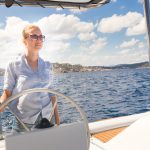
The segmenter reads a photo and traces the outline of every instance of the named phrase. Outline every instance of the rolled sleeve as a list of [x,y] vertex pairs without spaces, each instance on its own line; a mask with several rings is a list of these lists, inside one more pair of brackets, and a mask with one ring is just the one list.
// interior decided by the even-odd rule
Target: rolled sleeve
[[6,68],[5,70],[4,81],[4,85],[3,90],[8,90],[12,91],[15,85],[15,76],[13,68],[13,64],[11,63],[9,63]]

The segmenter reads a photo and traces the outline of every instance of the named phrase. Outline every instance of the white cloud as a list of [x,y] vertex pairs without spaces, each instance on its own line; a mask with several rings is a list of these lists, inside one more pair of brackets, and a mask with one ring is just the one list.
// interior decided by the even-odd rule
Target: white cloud
[[85,22],[81,22],[79,23],[78,23],[75,25],[78,32],[85,32],[83,33],[88,32],[89,32],[93,31],[94,27],[94,24],[92,23]]
[[[43,48],[40,52],[41,55],[44,59],[49,60],[52,62],[59,62],[62,55],[67,53],[71,48],[70,46],[71,46],[69,42],[59,41],[52,41],[45,43]],[[65,57],[64,58],[65,60]]]
[[28,24],[30,22],[25,21],[20,18],[16,17],[8,17],[6,21],[5,31],[7,35],[8,32],[9,36],[12,36],[14,38],[13,36],[17,35],[15,36],[21,36],[22,32],[19,32],[23,30],[24,26]]
[[[100,53],[108,50],[104,49],[107,45],[107,38],[101,38],[97,37],[94,24],[91,22],[86,22],[81,20],[77,17],[73,15],[64,15],[55,14],[43,18],[34,23],[39,25],[46,37],[46,40],[44,44],[43,50],[41,50],[41,55],[45,58],[53,62],[66,62],[74,64],[91,65],[111,65],[121,63],[127,63],[143,60],[147,58],[147,53],[140,51],[133,51],[133,53],[127,52],[127,48],[125,53],[125,49],[123,53],[114,53],[110,56],[105,54],[106,55]],[[0,54],[1,52],[0,59],[0,67],[5,67],[6,63],[21,53],[24,49],[21,39],[21,32],[24,26],[29,23],[29,22],[17,17],[9,17],[6,21],[6,25],[2,28],[0,28]],[[141,51],[142,48],[142,43],[141,43],[134,39],[130,40],[135,44],[137,41],[138,46],[137,49],[139,46]],[[130,41],[126,41],[126,45],[125,43],[123,47],[127,47],[130,45]],[[80,40],[82,41],[76,44]]]
[[[45,34],[49,37],[48,38],[56,40],[56,39],[60,40],[64,40],[69,39],[74,37],[77,33],[76,27],[73,25],[76,24],[78,22],[80,22],[79,18],[75,17],[72,15],[68,16],[64,15],[57,15],[53,14],[55,15],[51,15],[47,17],[45,17],[39,20],[37,23],[39,25],[43,32]],[[74,31],[76,32],[73,32]]]
[[132,50],[130,49],[124,49],[120,51],[119,50],[118,54],[127,54]]
[[90,54],[94,54],[98,52],[103,48],[105,47],[107,43],[106,38],[99,38],[97,39],[90,45],[88,50]]
[[94,28],[94,24],[92,23],[84,22],[82,21],[77,17],[73,15],[64,15],[66,14],[61,15],[57,14],[54,14],[47,17],[45,17],[39,20],[37,23],[41,28],[44,34],[46,34],[49,39],[58,40],[67,40],[73,38],[78,34],[81,33],[92,32],[92,31]]
[[127,37],[128,36],[139,35],[146,33],[146,28],[144,27],[146,27],[145,23],[145,19],[143,18],[141,21],[134,26],[129,27],[126,32]]
[[143,42],[139,42],[138,47],[139,48],[144,48],[144,46],[145,46]]
[[96,39],[91,42],[86,43],[85,45],[81,45],[80,48],[80,49],[82,52],[87,54],[89,55],[93,54],[91,55],[96,55],[98,53],[102,50],[103,50],[103,49],[107,44],[107,39],[105,38],[99,38],[97,39]]
[[100,21],[98,28],[98,31],[104,33],[111,33],[118,32],[122,30],[124,28],[134,27],[136,25],[140,23],[143,18],[142,14],[141,14],[137,12],[129,12],[125,15],[118,15],[114,14],[112,17],[104,18]]
[[81,14],[82,12],[86,12],[88,10],[86,8],[82,8],[80,9],[70,9],[70,12],[74,14]]
[[73,64],[78,64],[89,65],[90,63],[89,62],[93,63],[90,61],[92,60],[91,56],[85,53],[81,53],[83,52],[73,55],[71,55],[67,58],[68,59],[61,62],[71,62]]
[[117,0],[111,0],[111,2],[117,2]]
[[80,33],[79,36],[78,36],[81,41],[83,41],[94,40],[96,38],[96,34],[93,32],[89,33]]
[[125,41],[121,44],[120,45],[119,47],[122,48],[129,48],[134,46],[140,41],[135,39],[135,38],[133,38],[129,41]]
[[23,28],[28,22],[16,17],[8,17],[6,20],[6,25],[5,27],[0,29],[0,54],[1,52],[0,59],[0,67],[5,67],[8,62],[9,61],[13,59],[19,54],[23,51],[24,47],[21,40],[22,40],[21,35],[23,33],[19,32],[22,31]]
[[[34,24],[38,24],[42,30],[46,37],[46,40],[44,44],[45,45],[43,49],[46,49],[42,51],[41,50],[41,54],[46,53],[44,54],[46,58],[59,58],[58,54],[59,55],[63,54],[61,53],[66,53],[70,48],[70,40],[74,38],[75,39],[80,36],[81,40],[85,40],[85,38],[90,40],[94,39],[96,35],[93,31],[94,27],[94,24],[90,22],[86,22],[82,21],[77,17],[73,15],[55,15],[55,14],[47,17],[41,18],[38,22],[34,22]],[[29,23],[28,21],[25,21],[20,18],[16,17],[8,17],[6,21],[6,26],[5,24],[4,28],[0,29],[0,47],[1,45],[0,53],[1,51],[0,60],[0,67],[4,67],[8,61],[15,57],[24,50],[24,45],[22,44],[22,40],[21,36],[22,32],[21,32],[25,25]],[[50,52],[49,54],[48,56],[48,52]]]
[[[67,50],[70,46],[70,43],[65,42],[61,41],[51,41],[44,44],[44,49],[48,51],[50,53],[54,53],[52,54],[57,53],[61,53],[67,51]],[[48,50],[46,49],[48,46]]]
[[59,7],[58,8],[57,6],[56,11],[63,11],[63,8]]
[[123,64],[125,64],[135,63],[142,62],[148,60],[148,57],[147,52],[143,51],[144,50],[136,51],[138,50],[133,51],[132,49],[132,51],[128,50],[127,49],[125,53],[125,50],[124,53],[120,53],[114,54],[110,56],[106,56],[100,61],[103,61],[104,64],[108,63],[106,64],[110,65]]
[[147,52],[146,52],[142,50],[136,50],[126,49],[122,51],[117,53],[114,53],[110,55],[91,55],[93,54],[89,55],[88,53],[82,53],[71,55],[65,60],[61,62],[72,62],[72,64],[77,64],[77,62],[86,66],[90,66],[94,64],[94,65],[101,66],[110,66],[120,64],[126,64],[142,62],[148,60],[148,57]]

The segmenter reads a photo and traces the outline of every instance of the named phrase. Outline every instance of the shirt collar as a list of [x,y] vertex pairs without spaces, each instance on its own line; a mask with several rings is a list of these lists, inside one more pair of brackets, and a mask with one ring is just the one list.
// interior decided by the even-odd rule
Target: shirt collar
[[28,69],[33,72],[36,72],[40,71],[41,69],[41,59],[42,58],[38,57],[38,67],[36,71],[33,71],[29,64],[28,63],[27,59],[26,58],[25,54],[21,56],[23,57],[22,58],[23,62]]

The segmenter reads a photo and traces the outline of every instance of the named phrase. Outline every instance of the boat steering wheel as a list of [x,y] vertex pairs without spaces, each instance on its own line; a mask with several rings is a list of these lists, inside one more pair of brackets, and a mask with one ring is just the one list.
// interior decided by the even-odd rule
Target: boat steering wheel
[[[86,116],[84,112],[78,105],[78,104],[75,103],[71,98],[60,93],[54,90],[49,89],[45,88],[33,88],[35,89],[31,89],[25,90],[17,94],[10,97],[2,103],[0,105],[0,109],[1,109],[5,108],[8,104],[17,98],[25,94],[40,92],[45,92],[55,94],[57,96],[59,96],[63,98],[62,100],[66,101],[67,102],[72,103],[70,104],[76,108],[76,109],[80,114],[80,116],[82,119],[83,120],[86,131],[88,142],[88,147],[90,143],[90,133],[88,123]],[[23,123],[21,119],[12,112],[15,116],[17,119],[22,125],[25,129],[26,131],[30,131],[30,129]],[[56,104],[57,103],[55,103],[52,108],[52,109],[49,120],[50,121],[53,115]]]

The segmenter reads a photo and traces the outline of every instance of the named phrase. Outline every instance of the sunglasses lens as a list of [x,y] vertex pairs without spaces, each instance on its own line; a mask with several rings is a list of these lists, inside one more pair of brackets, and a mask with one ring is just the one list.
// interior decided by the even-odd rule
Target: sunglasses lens
[[30,35],[30,38],[33,40],[38,40],[39,38],[40,41],[44,41],[45,40],[45,36],[43,35],[38,35],[40,36],[36,35]]
[[39,40],[44,41],[45,40],[45,36],[44,35],[40,35],[39,37],[38,35]]
[[37,40],[38,38],[38,36],[36,35],[30,35],[30,38],[33,40]]

